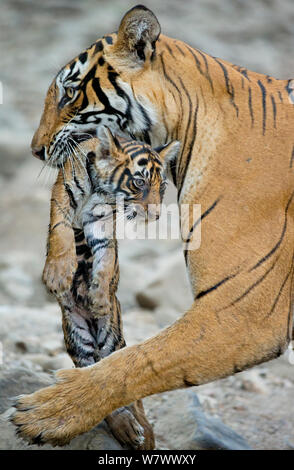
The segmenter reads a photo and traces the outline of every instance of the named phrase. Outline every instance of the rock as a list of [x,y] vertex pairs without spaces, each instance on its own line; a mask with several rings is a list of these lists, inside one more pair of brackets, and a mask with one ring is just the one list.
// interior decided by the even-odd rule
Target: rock
[[286,440],[286,445],[287,445],[289,449],[294,450],[294,440],[293,442],[287,441]]
[[155,315],[149,311],[145,310],[141,310],[137,308],[129,311],[123,316],[124,332],[127,345],[137,344],[156,334],[158,332],[158,328]]
[[144,309],[153,310],[160,305],[158,303],[154,298],[152,298],[149,293],[149,295],[144,292],[138,292],[136,295],[136,300],[139,306]]
[[45,305],[41,308],[23,307],[7,305],[2,305],[0,309],[1,322],[0,339],[3,343],[4,355],[6,350],[15,350],[19,353],[40,353],[47,352],[51,353],[60,352],[64,349],[63,342],[63,336],[61,324],[61,317],[58,305],[48,307]]
[[15,266],[13,267],[9,267],[0,271],[0,289],[4,291],[7,295],[22,302],[27,301],[33,294],[33,285],[31,277],[26,274],[19,266]]
[[250,450],[250,447],[243,437],[227,426],[218,418],[206,415],[202,409],[196,394],[193,394],[193,411],[195,419],[197,423],[197,428],[191,442],[192,444],[191,449],[218,450]]
[[6,364],[4,369],[0,370],[0,413],[2,413],[12,406],[13,398],[20,394],[24,394],[31,393],[39,388],[47,386],[53,381],[48,374],[37,373],[23,367],[14,367],[10,365],[9,370]]
[[[13,402],[12,397],[25,393],[31,393],[42,387],[48,386],[52,381],[52,377],[47,374],[41,373],[36,373],[24,368],[14,367],[10,366],[9,368],[0,370],[0,449],[5,450],[35,450],[40,448],[35,445],[30,446],[20,439],[16,437],[14,426],[8,421],[11,414],[14,410],[12,407]],[[90,431],[76,438],[67,446],[63,448],[58,447],[54,449],[59,450],[65,449],[70,450],[122,450],[122,447],[114,437],[104,421],[96,427]],[[51,445],[46,445],[41,448],[47,450],[52,450]]]
[[66,352],[55,356],[51,357],[45,354],[26,354],[25,358],[27,361],[31,361],[34,364],[39,365],[42,370],[46,372],[54,371],[60,369],[69,369],[74,366],[72,361]]
[[154,425],[154,429],[156,437],[161,443],[161,448],[165,448],[177,450],[210,450],[214,449],[237,450],[249,450],[250,446],[241,436],[229,427],[224,424],[220,419],[206,414],[203,410],[195,392],[184,390],[179,390],[147,398],[144,401],[152,421],[152,416],[157,416]]
[[136,300],[142,308],[148,308],[155,309],[156,307],[167,308],[177,310],[181,314],[191,306],[193,300],[191,290],[189,285],[183,256],[181,252],[177,251],[175,253],[161,256],[156,268],[153,273],[153,277],[146,283],[144,287],[138,290],[136,294]]
[[64,348],[63,337],[57,337],[56,335],[52,335],[52,337],[47,339],[46,341],[42,343],[42,348],[45,352],[51,356],[54,356],[61,352]]
[[239,375],[239,377],[241,381],[241,388],[249,392],[264,394],[268,393],[268,388],[264,379],[261,375],[258,369],[251,369],[251,370],[245,371]]

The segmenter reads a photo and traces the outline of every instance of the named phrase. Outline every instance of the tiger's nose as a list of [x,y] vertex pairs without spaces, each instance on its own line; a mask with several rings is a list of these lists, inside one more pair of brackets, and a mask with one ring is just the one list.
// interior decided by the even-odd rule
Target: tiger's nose
[[32,155],[41,160],[45,160],[45,147],[43,146],[39,147],[33,147],[32,150]]

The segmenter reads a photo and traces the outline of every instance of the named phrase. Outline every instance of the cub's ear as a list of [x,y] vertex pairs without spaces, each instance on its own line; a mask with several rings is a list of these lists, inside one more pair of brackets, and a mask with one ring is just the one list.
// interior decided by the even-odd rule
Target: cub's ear
[[133,61],[135,61],[138,65],[142,65],[146,60],[150,59],[155,52],[155,44],[160,34],[161,29],[158,20],[151,10],[142,5],[137,5],[127,12],[123,18],[120,24],[117,37],[117,41],[115,45],[116,52],[123,58],[129,57]]
[[163,146],[155,148],[154,151],[158,153],[162,162],[164,162],[164,166],[167,167],[169,163],[170,163],[175,160],[178,154],[180,147],[180,142],[178,141],[171,141],[171,142]]
[[115,158],[119,158],[121,150],[122,150],[119,142],[116,136],[113,135],[109,128],[105,126],[102,126],[97,128],[97,136],[99,140],[100,144],[99,147],[101,158],[108,158],[112,157]]

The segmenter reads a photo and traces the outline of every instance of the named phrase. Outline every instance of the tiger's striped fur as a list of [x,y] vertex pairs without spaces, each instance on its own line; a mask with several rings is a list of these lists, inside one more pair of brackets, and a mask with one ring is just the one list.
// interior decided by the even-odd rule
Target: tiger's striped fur
[[[293,82],[255,73],[204,53],[178,40],[161,35],[157,18],[146,8],[138,5],[124,16],[117,33],[104,37],[63,68],[52,84],[47,95],[43,117],[32,143],[33,150],[39,157],[59,160],[62,146],[73,132],[89,132],[98,125],[106,123],[113,129],[119,127],[155,146],[176,138],[183,143],[173,171],[180,204],[202,204],[202,215],[189,229],[185,247],[189,245],[201,221],[202,243],[198,250],[186,250],[185,257],[194,296],[192,307],[175,324],[139,345],[126,348],[108,357],[88,370],[59,371],[54,388],[42,390],[19,400],[14,422],[20,427],[20,434],[30,440],[41,432],[44,441],[64,443],[74,436],[90,428],[112,410],[135,399],[177,388],[201,384],[221,378],[276,357],[284,351],[292,337],[293,313],[294,239],[294,133]],[[74,424],[70,419],[70,405],[75,400],[88,411],[75,410],[81,421]],[[51,421],[43,419],[45,412],[56,417]],[[80,400],[75,388],[82,388],[84,398]],[[64,422],[62,429],[56,425],[61,416]],[[68,95],[71,85],[75,88],[71,99]],[[105,375],[109,378],[107,387],[103,387]]]

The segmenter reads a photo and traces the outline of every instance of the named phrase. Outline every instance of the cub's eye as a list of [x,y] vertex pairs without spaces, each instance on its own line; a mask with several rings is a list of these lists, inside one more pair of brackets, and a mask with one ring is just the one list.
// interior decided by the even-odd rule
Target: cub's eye
[[145,180],[140,178],[137,178],[135,179],[134,180],[135,187],[136,186],[139,188],[143,188],[145,185]]
[[73,87],[69,87],[65,89],[66,94],[69,99],[72,99],[75,93],[75,89]]

